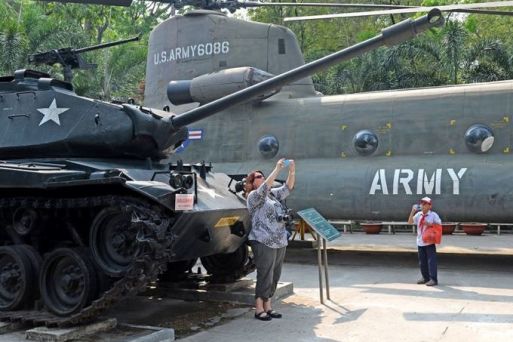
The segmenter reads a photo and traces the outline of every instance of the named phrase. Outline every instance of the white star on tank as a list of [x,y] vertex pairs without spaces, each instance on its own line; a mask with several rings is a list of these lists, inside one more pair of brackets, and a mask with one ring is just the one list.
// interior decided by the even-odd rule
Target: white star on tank
[[40,126],[46,122],[48,121],[52,121],[59,125],[60,127],[60,124],[59,115],[68,110],[70,109],[68,108],[57,108],[56,101],[55,97],[52,102],[49,107],[50,108],[38,108],[37,110],[44,115],[39,125]]

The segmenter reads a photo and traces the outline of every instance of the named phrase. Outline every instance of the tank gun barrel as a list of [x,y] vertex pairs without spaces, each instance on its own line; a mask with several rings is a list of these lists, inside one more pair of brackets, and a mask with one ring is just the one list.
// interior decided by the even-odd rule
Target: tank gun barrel
[[190,124],[210,116],[229,107],[246,102],[255,97],[299,80],[342,61],[355,57],[384,45],[391,46],[398,44],[412,38],[430,28],[442,25],[445,21],[439,9],[433,9],[426,15],[415,20],[408,19],[387,28],[383,29],[381,33],[375,37],[301,66],[224,97],[176,116],[171,119],[174,127],[179,128]]
[[136,37],[129,38],[127,39],[110,42],[105,43],[92,46],[78,49],[71,50],[75,53],[82,53],[100,49],[102,49],[118,45],[124,44],[129,42],[136,41],[140,40],[140,36],[136,36]]

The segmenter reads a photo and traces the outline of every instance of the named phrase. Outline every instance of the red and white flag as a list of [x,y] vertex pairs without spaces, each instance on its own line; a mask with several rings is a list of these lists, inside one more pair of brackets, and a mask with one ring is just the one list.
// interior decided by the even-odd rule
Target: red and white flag
[[202,140],[203,138],[203,129],[189,129],[188,132],[188,139],[191,140]]

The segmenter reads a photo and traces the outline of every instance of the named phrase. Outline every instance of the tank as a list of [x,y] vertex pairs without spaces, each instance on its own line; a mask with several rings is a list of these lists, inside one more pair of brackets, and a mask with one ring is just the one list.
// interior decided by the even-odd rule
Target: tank
[[14,76],[0,77],[0,159],[0,241],[0,318],[47,326],[64,326],[84,323],[94,319],[118,300],[142,290],[151,282],[172,277],[185,271],[199,258],[209,273],[219,277],[239,278],[253,269],[245,242],[250,229],[250,222],[244,200],[228,189],[230,177],[214,172],[210,164],[200,161],[196,164],[168,163],[166,159],[188,136],[187,126],[227,108],[263,95],[329,66],[385,44],[395,44],[443,21],[439,11],[434,11],[424,17],[400,23],[385,30],[377,37],[256,84],[179,115],[126,103],[110,103],[78,96],[70,83],[54,79],[43,73],[27,70],[17,71]]

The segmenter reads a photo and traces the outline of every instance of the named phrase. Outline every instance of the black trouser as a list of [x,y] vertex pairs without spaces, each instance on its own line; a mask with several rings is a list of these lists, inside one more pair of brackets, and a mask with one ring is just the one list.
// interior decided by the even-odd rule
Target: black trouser
[[437,262],[436,245],[434,244],[424,246],[418,246],[419,262],[421,272],[422,276],[426,281],[431,280],[438,282],[437,275]]
[[282,266],[286,250],[286,247],[280,248],[271,248],[255,240],[251,240],[250,243],[254,256],[257,273],[257,279],[255,293],[255,298],[260,298],[265,301],[266,301],[274,295],[281,273]]

